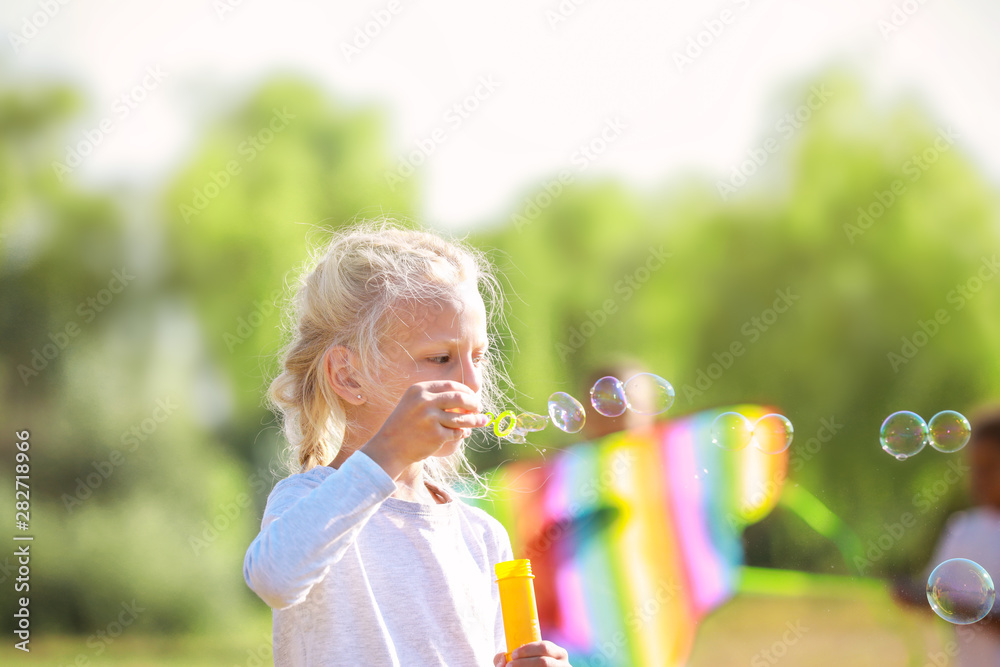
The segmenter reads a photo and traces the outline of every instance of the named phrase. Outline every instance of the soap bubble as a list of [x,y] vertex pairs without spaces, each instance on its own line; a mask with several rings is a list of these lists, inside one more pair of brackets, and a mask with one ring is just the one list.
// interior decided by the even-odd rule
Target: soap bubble
[[586,418],[583,406],[572,396],[564,392],[554,392],[548,399],[548,413],[554,425],[558,428],[568,433],[577,433],[583,428]]
[[928,426],[920,416],[912,412],[906,411],[902,411],[891,414],[883,423],[880,432],[880,440],[882,448],[888,453],[894,456],[899,460],[903,460],[920,452],[924,447],[928,438]]
[[526,436],[529,432],[540,431],[544,429],[548,422],[548,418],[543,416],[532,413],[522,413],[516,416],[516,422],[506,439],[513,443],[522,444],[527,442]]
[[532,432],[544,430],[548,422],[548,418],[542,415],[526,412],[517,416],[518,428],[523,428],[525,432]]
[[512,443],[519,444],[525,444],[527,441],[524,432],[516,427],[505,439]]
[[941,618],[954,624],[964,625],[974,623],[985,617],[993,607],[995,596],[995,588],[990,576],[982,566],[971,560],[957,558],[944,561],[933,570],[927,582],[926,594],[931,607]]
[[622,415],[627,407],[624,387],[620,380],[611,376],[605,376],[596,381],[590,391],[590,400],[595,410],[600,414],[607,417],[616,417]]
[[783,415],[772,413],[759,418],[753,428],[752,438],[757,449],[768,454],[777,454],[786,451],[793,440],[793,427],[791,422]]
[[971,427],[967,419],[961,414],[954,411],[947,410],[938,413],[932,417],[928,425],[929,435],[929,444],[938,451],[946,453],[953,453],[963,448],[967,443],[971,434]]
[[527,431],[518,419],[513,428],[505,438],[510,441],[520,444],[526,442],[526,437]]
[[653,415],[661,413],[667,410],[673,405],[675,397],[675,391],[672,385],[665,379],[652,373],[640,373],[627,380],[624,384],[624,392],[627,405],[633,412],[645,415]]
[[721,448],[732,451],[741,450],[749,444],[752,438],[753,428],[749,420],[741,414],[734,412],[725,412],[718,415],[713,422],[711,429],[712,442]]

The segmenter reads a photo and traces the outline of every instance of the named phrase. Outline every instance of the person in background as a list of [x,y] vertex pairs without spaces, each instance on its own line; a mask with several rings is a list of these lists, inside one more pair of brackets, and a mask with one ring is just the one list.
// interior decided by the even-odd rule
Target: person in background
[[[949,559],[962,558],[974,561],[983,567],[996,582],[1000,576],[1000,406],[993,406],[976,413],[971,421],[972,435],[965,451],[968,463],[971,496],[975,505],[967,510],[957,512],[950,517],[939,539],[922,580],[897,584],[894,596],[903,603],[930,608],[925,592],[927,578],[936,566]],[[959,667],[997,667],[1000,663],[1000,609],[995,604],[990,614],[975,624],[955,626],[956,637],[951,654],[956,656]]]
[[607,364],[596,367],[584,377],[584,384],[581,389],[582,401],[586,410],[586,420],[582,434],[589,440],[595,440],[611,433],[645,427],[653,423],[657,416],[639,414],[627,409],[622,415],[615,417],[606,417],[597,412],[590,401],[590,390],[599,379],[606,376],[611,376],[620,380],[623,384],[634,375],[648,371],[638,360],[628,357],[623,357]]

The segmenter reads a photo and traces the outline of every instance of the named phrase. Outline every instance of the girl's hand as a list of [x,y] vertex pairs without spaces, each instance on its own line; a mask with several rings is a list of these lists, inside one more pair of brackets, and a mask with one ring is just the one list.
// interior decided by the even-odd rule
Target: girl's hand
[[572,667],[568,661],[568,653],[562,648],[551,642],[543,640],[543,641],[526,644],[512,652],[510,662],[506,661],[505,652],[498,653],[494,658],[494,667]]
[[458,382],[444,380],[415,383],[408,388],[376,434],[360,449],[382,466],[395,479],[407,467],[432,455],[446,445],[457,442],[471,433],[470,429],[483,426],[488,422],[488,418],[480,413],[480,398],[467,386]]

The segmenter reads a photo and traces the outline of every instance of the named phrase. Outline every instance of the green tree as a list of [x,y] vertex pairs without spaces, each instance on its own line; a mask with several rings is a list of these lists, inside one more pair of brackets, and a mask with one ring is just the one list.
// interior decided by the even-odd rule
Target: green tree
[[329,100],[305,82],[278,80],[262,87],[248,101],[216,121],[206,134],[204,145],[170,185],[165,198],[169,289],[193,303],[210,356],[219,368],[229,388],[232,412],[219,422],[218,434],[236,454],[250,461],[252,444],[259,439],[257,460],[270,457],[276,440],[274,429],[261,441],[261,424],[272,420],[261,404],[281,340],[281,314],[293,292],[296,274],[308,259],[308,247],[322,242],[328,233],[356,218],[392,215],[408,221],[413,211],[415,178],[396,185],[390,177],[394,167],[387,155],[383,116],[372,108],[354,109]]
[[[767,127],[757,146],[775,138],[778,148],[763,167],[722,199],[717,184],[698,178],[682,181],[651,196],[632,193],[611,182],[578,184],[530,220],[525,209],[513,214],[521,225],[505,224],[482,236],[483,245],[499,247],[512,288],[512,376],[529,409],[544,410],[545,398],[552,390],[567,390],[586,402],[582,380],[588,370],[618,352],[636,356],[676,385],[677,401],[669,416],[748,401],[776,406],[795,423],[792,482],[805,485],[868,540],[909,510],[921,521],[872,567],[874,571],[922,564],[946,514],[964,499],[960,483],[927,506],[915,497],[943,474],[950,459],[930,449],[904,464],[883,453],[877,440],[881,421],[893,411],[910,408],[928,419],[940,409],[966,410],[1000,390],[997,368],[1000,280],[994,280],[996,196],[961,148],[917,106],[903,102],[887,112],[875,109],[852,78],[834,73],[803,86],[783,103],[790,112],[806,101],[812,87],[828,86],[832,97],[789,137]],[[750,553],[770,564],[808,568],[844,567],[837,552],[781,510],[754,533]],[[650,249],[662,246],[671,256],[639,285]],[[820,443],[817,435],[825,418],[838,424],[833,441]],[[536,444],[567,442],[570,438],[548,430],[536,437]],[[622,287],[630,275],[637,288]],[[581,336],[582,322],[595,323]],[[482,460],[502,458],[494,451]],[[615,312],[602,305],[611,298]]]

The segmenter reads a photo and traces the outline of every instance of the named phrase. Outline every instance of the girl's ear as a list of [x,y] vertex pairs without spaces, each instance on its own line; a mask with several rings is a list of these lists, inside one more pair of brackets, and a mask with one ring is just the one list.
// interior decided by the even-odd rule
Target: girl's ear
[[366,400],[360,392],[360,385],[356,380],[352,371],[353,365],[353,356],[350,350],[343,346],[337,345],[327,349],[323,359],[323,367],[326,378],[331,387],[340,398],[351,405],[362,405]]

